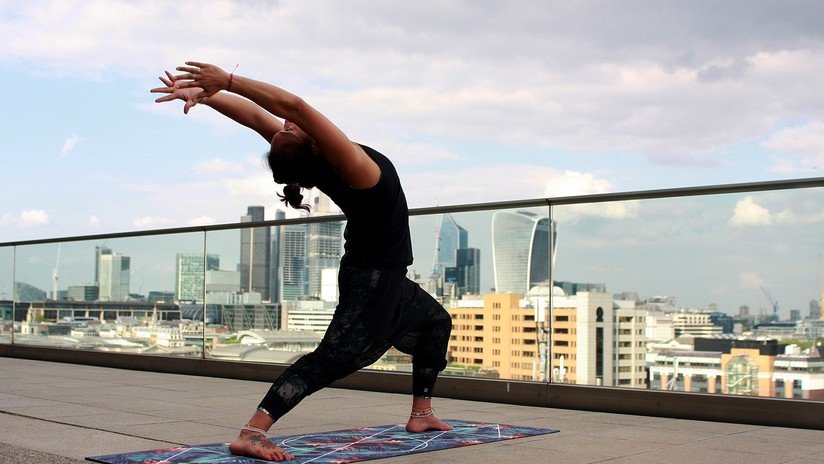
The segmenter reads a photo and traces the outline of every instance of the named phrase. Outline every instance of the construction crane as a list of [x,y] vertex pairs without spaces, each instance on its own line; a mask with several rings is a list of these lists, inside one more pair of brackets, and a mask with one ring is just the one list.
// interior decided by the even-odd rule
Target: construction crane
[[760,288],[770,303],[773,310],[773,313],[777,318],[778,314],[778,301],[777,301],[773,299],[771,294],[768,290],[763,287],[760,287]]

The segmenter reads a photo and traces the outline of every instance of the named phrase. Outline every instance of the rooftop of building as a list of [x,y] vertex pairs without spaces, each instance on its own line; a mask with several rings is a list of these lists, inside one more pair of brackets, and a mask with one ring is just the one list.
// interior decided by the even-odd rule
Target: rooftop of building
[[[78,463],[88,456],[231,440],[268,387],[268,383],[148,372],[0,357],[0,461],[7,463]],[[600,463],[729,462],[810,464],[824,462],[824,431],[616,414],[436,398],[435,406],[440,417],[561,429],[561,433],[387,459],[386,463],[441,463],[494,462],[498,464],[532,462]],[[326,431],[403,422],[410,409],[407,395],[328,388],[308,398],[273,428],[273,435]]]

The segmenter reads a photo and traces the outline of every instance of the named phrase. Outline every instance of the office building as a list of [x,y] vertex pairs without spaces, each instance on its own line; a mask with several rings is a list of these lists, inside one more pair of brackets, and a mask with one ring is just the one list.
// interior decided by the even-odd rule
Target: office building
[[219,269],[219,256],[214,254],[207,254],[204,259],[204,253],[179,253],[176,255],[175,268],[175,297],[177,301],[190,301],[195,302],[204,300],[205,286],[205,275],[206,271],[214,271]]
[[[269,283],[270,298],[272,302],[277,301],[281,294],[281,277],[280,238],[282,234],[282,226],[274,226],[270,228],[271,243],[270,246],[271,255],[270,260],[270,285]],[[282,220],[286,218],[285,212],[281,210],[275,210],[275,220]]]
[[280,294],[279,301],[298,300],[307,295],[308,289],[307,254],[307,247],[308,229],[306,224],[281,226],[279,250],[280,263],[279,268],[280,278]]
[[718,393],[735,395],[789,398],[824,401],[824,357],[819,346],[802,352],[799,348],[786,347],[773,339],[696,338],[693,351],[663,351],[656,356],[650,370],[651,388],[676,391]]
[[477,299],[452,300],[448,308],[453,324],[449,345],[449,358],[454,363],[488,371],[495,371],[500,378],[519,380],[539,380],[541,371],[539,363],[538,342],[538,334],[535,310],[521,303],[522,295],[513,293],[488,293]]
[[94,301],[99,299],[99,288],[96,283],[95,285],[70,285],[68,288],[68,299],[78,301]]
[[240,272],[236,271],[218,270],[207,270],[205,276],[205,289],[206,293],[221,292],[234,292],[236,293],[240,291]]
[[[644,365],[644,360],[634,359],[637,355],[645,351],[645,339],[643,334],[639,334],[635,331],[643,326],[637,318],[643,317],[630,307],[622,311],[620,317],[633,319],[624,321],[628,334],[621,333],[621,343],[616,347],[615,340],[616,334],[614,329],[616,317],[611,294],[604,292],[580,292],[574,295],[564,295],[562,291],[554,290],[553,305],[551,316],[551,367],[554,375],[558,371],[561,382],[590,385],[614,385],[615,374],[614,370],[615,350],[630,357],[622,359],[622,367],[632,370]],[[634,379],[633,374],[624,378]]]
[[46,291],[25,282],[14,282],[13,297],[16,302],[27,302],[45,300],[47,296]]
[[451,214],[441,214],[437,228],[435,253],[433,271],[433,275],[444,276],[446,267],[455,267],[457,262],[457,250],[468,248],[468,232],[457,224]]
[[531,287],[548,281],[549,275],[550,245],[550,228],[548,218],[530,212],[520,211],[516,212],[500,211],[493,215],[492,224],[493,264],[495,291],[499,293],[508,292],[526,294]]
[[324,270],[332,269],[337,270],[340,265],[340,259],[342,255],[342,222],[334,222],[314,223],[308,224],[307,276],[308,284],[308,294],[313,297],[321,298],[322,290],[322,275]]
[[130,285],[130,257],[114,253],[100,254],[98,263],[99,295],[99,301],[128,301]]
[[[270,297],[269,288],[270,284],[271,254],[270,248],[271,244],[270,228],[267,226],[241,229],[241,249],[240,258],[241,292],[256,292],[261,294],[264,300],[268,301]],[[248,206],[247,214],[241,217],[241,222],[246,223],[264,221],[264,206]]]
[[100,269],[99,271],[100,256],[104,255],[108,255],[112,254],[112,249],[102,245],[97,245],[99,246],[95,246],[95,260],[94,283],[99,286],[99,277]]
[[480,294],[481,290],[480,285],[480,274],[481,266],[480,249],[474,248],[459,248],[456,253],[456,263],[455,268],[458,291],[458,295],[469,294]]

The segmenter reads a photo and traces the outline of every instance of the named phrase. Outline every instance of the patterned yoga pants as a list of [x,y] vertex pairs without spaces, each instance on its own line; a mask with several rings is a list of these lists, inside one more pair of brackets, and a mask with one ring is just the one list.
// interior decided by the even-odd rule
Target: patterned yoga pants
[[446,367],[446,354],[452,325],[449,313],[430,295],[404,276],[403,272],[359,268],[342,264],[339,275],[340,301],[325,335],[316,350],[302,357],[280,375],[258,406],[276,421],[307,396],[346,376],[374,363],[392,346],[413,357],[413,395],[426,398],[431,397],[438,373]]

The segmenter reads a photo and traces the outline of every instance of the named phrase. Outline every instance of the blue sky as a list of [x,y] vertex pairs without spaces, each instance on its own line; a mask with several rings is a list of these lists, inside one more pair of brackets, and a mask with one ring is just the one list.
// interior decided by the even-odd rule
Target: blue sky
[[275,188],[259,160],[267,145],[260,137],[198,106],[185,117],[178,102],[157,106],[148,90],[158,85],[157,76],[189,59],[211,62],[241,74],[271,82],[297,93],[331,117],[353,139],[379,149],[395,161],[413,207],[822,176],[824,165],[824,18],[821,2],[708,2],[536,2],[228,1],[178,2],[73,1],[0,2],[0,85],[4,89],[1,134],[4,180],[0,186],[0,242],[18,240],[237,221],[249,204],[276,207]]

